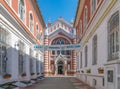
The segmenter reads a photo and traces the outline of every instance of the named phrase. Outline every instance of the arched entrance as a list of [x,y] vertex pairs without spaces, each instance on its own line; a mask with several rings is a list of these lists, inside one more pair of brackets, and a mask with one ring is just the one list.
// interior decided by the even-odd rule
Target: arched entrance
[[58,71],[56,72],[59,74],[64,74],[64,65],[63,61],[58,61],[57,65],[58,69],[57,67]]

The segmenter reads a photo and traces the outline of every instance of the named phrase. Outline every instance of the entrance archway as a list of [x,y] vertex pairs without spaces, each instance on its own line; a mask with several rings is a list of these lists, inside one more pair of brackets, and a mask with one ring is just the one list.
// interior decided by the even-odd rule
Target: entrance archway
[[63,61],[58,61],[57,65],[58,69],[57,73],[58,71],[58,74],[64,74],[64,65]]

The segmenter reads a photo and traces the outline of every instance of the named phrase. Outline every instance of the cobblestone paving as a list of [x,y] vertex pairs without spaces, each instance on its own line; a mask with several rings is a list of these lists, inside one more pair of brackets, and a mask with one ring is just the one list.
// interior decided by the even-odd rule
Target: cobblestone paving
[[32,85],[25,88],[19,88],[22,89],[92,89],[90,88],[89,87],[78,80],[74,78],[70,78],[60,77],[52,77],[50,78],[45,78],[44,80],[40,80],[40,81]]

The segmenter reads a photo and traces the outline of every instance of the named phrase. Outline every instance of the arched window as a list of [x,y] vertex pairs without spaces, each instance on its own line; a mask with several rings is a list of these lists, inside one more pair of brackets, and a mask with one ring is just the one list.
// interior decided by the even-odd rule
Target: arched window
[[21,20],[24,21],[25,21],[25,5],[24,0],[19,0],[19,15]]
[[80,20],[80,33],[82,36],[82,20]]
[[[61,50],[61,54],[64,55],[65,53],[65,51],[63,50]],[[64,45],[65,43],[62,39],[61,41],[61,45]]]
[[34,25],[33,18],[33,16],[30,12],[30,30],[33,34]]
[[[60,39],[59,38],[56,42],[57,45],[64,45],[65,44],[64,40]],[[65,53],[65,51],[63,50],[58,50],[57,52],[58,56],[60,53],[60,51],[63,56]]]
[[38,40],[39,38],[39,33],[38,28],[39,30],[38,25],[37,23],[36,26],[36,36]]
[[93,14],[96,9],[97,4],[97,0],[91,0],[91,16]]
[[93,65],[97,64],[97,36],[96,34],[93,38],[93,53],[92,51],[93,55],[93,59],[92,63]]
[[[57,38],[53,40],[51,44],[54,45],[60,45],[58,46],[62,45],[69,44],[69,41],[68,41],[61,37],[62,38]],[[70,56],[71,52],[70,54],[70,50],[67,50],[62,49],[58,50],[55,50],[51,51],[51,54],[54,55],[61,55],[59,54]]]
[[[56,41],[57,46],[58,45],[62,44],[61,43],[59,39]],[[60,54],[60,50],[58,50],[57,53],[58,56]]]
[[88,21],[88,10],[87,6],[85,6],[84,15],[84,28],[86,28]]
[[119,12],[115,12],[117,13],[113,14],[108,23],[108,29],[109,31],[108,32],[109,36],[108,34],[109,38],[108,36],[109,40],[109,47],[108,45],[109,49],[108,47],[109,51],[109,60],[119,59],[118,58],[119,52],[118,54],[119,50]]
[[61,41],[58,39],[56,42],[57,45],[61,44]]

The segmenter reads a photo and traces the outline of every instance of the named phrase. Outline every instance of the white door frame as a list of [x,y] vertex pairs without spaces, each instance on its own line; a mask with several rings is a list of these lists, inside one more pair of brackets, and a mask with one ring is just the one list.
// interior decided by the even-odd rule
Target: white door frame
[[[107,79],[106,77],[107,85],[107,89],[115,89],[116,78],[115,80],[116,76],[116,72],[114,67],[108,67],[110,68],[106,68],[106,73],[107,77],[106,75]],[[113,80],[112,78],[113,76]],[[109,73],[109,74],[108,75],[108,73]],[[109,78],[109,79],[108,80],[108,78]],[[111,79],[110,80],[110,78],[111,78]]]

